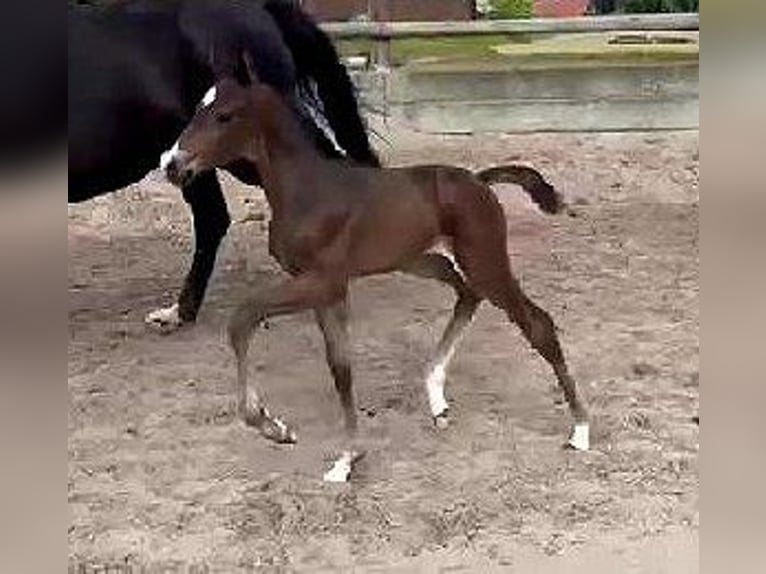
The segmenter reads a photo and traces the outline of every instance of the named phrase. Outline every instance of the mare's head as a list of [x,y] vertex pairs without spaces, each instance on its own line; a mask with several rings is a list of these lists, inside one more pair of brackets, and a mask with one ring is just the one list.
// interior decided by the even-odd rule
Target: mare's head
[[244,54],[245,72],[241,77],[220,79],[207,93],[198,107],[193,117],[171,150],[164,152],[160,164],[170,182],[180,186],[186,185],[199,173],[218,167],[227,166],[240,159],[251,159],[251,151],[257,143],[259,125],[263,114],[270,114],[269,107],[277,96],[276,92],[266,84],[260,83],[248,55]]

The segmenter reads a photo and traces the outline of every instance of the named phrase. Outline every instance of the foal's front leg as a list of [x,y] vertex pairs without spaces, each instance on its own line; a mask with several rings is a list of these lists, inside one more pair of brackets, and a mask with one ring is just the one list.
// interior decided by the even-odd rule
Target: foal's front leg
[[355,442],[357,426],[357,418],[354,404],[350,358],[350,341],[348,329],[348,300],[345,298],[334,305],[317,310],[316,315],[318,324],[322,332],[325,341],[327,362],[334,379],[335,386],[338,393],[343,410],[347,444],[341,455],[335,462],[333,466],[324,476],[324,480],[330,482],[345,482],[349,479],[353,464],[364,454],[356,448]]
[[335,383],[343,410],[345,427],[348,436],[353,439],[357,426],[357,419],[354,404],[350,358],[350,343],[348,321],[348,299],[345,298],[331,306],[315,310],[317,321],[324,338],[326,350],[326,359]]
[[336,278],[331,278],[319,273],[312,272],[296,276],[276,286],[264,289],[239,306],[232,315],[229,325],[229,340],[237,360],[238,400],[238,410],[245,423],[258,429],[267,439],[282,443],[296,443],[296,433],[281,419],[272,415],[264,403],[263,396],[257,384],[248,388],[247,357],[250,340],[256,327],[270,317],[294,313],[314,308],[324,307],[344,298],[346,290],[346,283]]

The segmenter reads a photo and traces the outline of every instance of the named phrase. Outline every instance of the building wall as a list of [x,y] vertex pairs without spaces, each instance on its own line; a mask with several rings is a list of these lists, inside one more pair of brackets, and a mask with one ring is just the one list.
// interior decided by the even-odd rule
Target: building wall
[[589,0],[535,0],[534,10],[535,16],[542,17],[564,17],[581,16],[585,14],[588,8]]
[[382,20],[439,21],[443,20],[470,20],[473,15],[474,2],[467,0],[380,0],[376,3],[377,19]]
[[318,20],[324,21],[331,20],[338,20],[343,21],[348,20],[356,16],[367,14],[369,0],[303,0],[302,5],[304,9]]
[[303,7],[321,21],[334,20],[344,21],[360,15],[369,15],[376,20],[409,21],[424,21],[467,20],[473,17],[475,0],[302,0]]

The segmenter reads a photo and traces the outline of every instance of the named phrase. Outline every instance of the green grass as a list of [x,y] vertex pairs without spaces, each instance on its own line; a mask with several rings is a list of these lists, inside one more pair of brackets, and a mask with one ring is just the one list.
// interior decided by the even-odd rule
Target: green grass
[[[391,58],[393,66],[401,66],[416,60],[433,58],[442,59],[459,59],[463,60],[504,58],[493,50],[494,46],[512,43],[530,43],[530,38],[525,35],[516,34],[512,35],[449,37],[434,39],[425,39],[417,38],[394,40],[391,45]],[[372,54],[374,49],[374,43],[367,40],[346,40],[337,42],[340,53],[346,56],[353,55]]]
[[[532,67],[558,65],[624,65],[628,63],[655,63],[659,61],[672,61],[691,62],[698,61],[699,43],[681,44],[609,44],[608,39],[616,34],[595,33],[591,34],[556,34],[530,36],[525,34],[455,37],[435,39],[403,39],[393,41],[391,47],[391,59],[393,67],[408,65],[426,69],[455,68]],[[338,42],[339,51],[344,55],[373,54],[374,43],[364,40]],[[698,40],[698,34],[681,34]]]

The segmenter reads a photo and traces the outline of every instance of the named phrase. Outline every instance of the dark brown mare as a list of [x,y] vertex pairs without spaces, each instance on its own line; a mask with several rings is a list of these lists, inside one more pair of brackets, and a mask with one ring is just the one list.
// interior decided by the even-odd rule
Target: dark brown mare
[[[353,397],[349,350],[347,293],[351,278],[400,271],[435,279],[450,285],[458,295],[453,314],[440,341],[426,380],[429,404],[438,427],[445,426],[448,406],[444,396],[445,371],[459,338],[484,298],[507,313],[509,320],[518,325],[529,342],[552,366],[576,423],[568,445],[583,450],[589,448],[587,415],[567,366],[550,316],[525,295],[512,273],[507,252],[507,225],[502,207],[487,183],[503,181],[521,184],[544,211],[554,213],[563,209],[559,195],[533,169],[516,166],[493,168],[477,174],[451,166],[420,166],[392,169],[363,167],[324,158],[305,135],[276,90],[258,80],[249,65],[250,86],[244,86],[231,79],[217,83],[214,96],[199,110],[178,141],[166,169],[169,179],[181,186],[200,173],[243,157],[257,164],[272,213],[269,240],[270,252],[292,277],[273,287],[262,289],[235,310],[229,325],[230,342],[238,361],[238,409],[243,419],[273,441],[294,442],[293,430],[267,410],[257,385],[248,388],[246,358],[250,339],[257,326],[269,317],[314,309],[325,340],[327,359],[343,408],[349,442],[353,441],[357,424]],[[355,454],[348,449],[325,478],[329,480],[347,480]],[[455,259],[431,251],[443,244]]]

